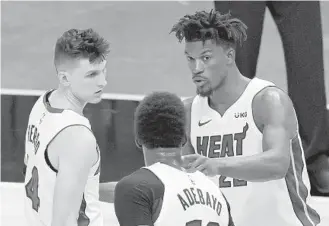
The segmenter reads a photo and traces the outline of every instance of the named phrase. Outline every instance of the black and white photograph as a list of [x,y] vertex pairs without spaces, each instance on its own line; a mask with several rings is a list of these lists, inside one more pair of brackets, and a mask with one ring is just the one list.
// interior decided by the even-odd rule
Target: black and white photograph
[[329,108],[329,1],[125,1],[27,1],[1,0],[1,180],[0,184],[1,226],[277,226],[329,226]]

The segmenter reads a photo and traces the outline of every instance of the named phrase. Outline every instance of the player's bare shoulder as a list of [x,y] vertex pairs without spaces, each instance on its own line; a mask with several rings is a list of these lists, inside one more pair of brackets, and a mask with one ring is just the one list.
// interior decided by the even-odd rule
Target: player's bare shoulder
[[95,136],[93,134],[90,129],[85,126],[81,125],[72,125],[62,130],[54,139],[49,146],[49,157],[52,163],[55,163],[55,169],[59,159],[74,159],[74,161],[82,161],[91,166],[97,162],[98,158],[98,154],[96,150],[97,145]]
[[298,126],[297,123],[297,119],[293,104],[289,96],[284,91],[277,87],[266,87],[257,94],[255,96],[252,103],[252,108],[254,120],[261,133],[265,125],[270,124],[283,125],[287,130],[291,132],[291,137],[295,137]]

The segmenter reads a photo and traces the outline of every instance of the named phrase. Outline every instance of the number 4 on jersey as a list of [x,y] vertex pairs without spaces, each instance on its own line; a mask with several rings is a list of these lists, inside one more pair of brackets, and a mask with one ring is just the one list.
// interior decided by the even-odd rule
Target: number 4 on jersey
[[37,213],[40,205],[40,199],[38,196],[38,190],[39,180],[38,171],[36,167],[34,166],[32,170],[32,176],[28,183],[26,184],[25,188],[26,192],[26,196],[31,199],[32,203],[32,207]]

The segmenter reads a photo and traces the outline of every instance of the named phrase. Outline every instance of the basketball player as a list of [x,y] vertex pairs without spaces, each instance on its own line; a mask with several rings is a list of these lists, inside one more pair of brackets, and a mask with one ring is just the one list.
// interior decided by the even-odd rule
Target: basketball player
[[136,143],[142,147],[146,167],[140,169],[119,181],[115,189],[115,197],[114,202],[116,215],[121,226],[134,226],[138,225],[149,226],[167,226],[171,225],[180,226],[221,226],[234,225],[230,216],[230,210],[225,198],[218,187],[206,176],[200,172],[186,173],[182,167],[181,152],[186,139],[185,133],[186,121],[184,105],[180,98],[173,94],[165,92],[156,92],[145,97],[138,106],[135,113],[135,125]]
[[109,52],[109,43],[92,29],[82,30],[72,29],[67,31],[57,40],[55,48],[54,61],[59,82],[58,88],[47,92],[38,99],[30,113],[26,137],[25,162],[26,166],[25,185],[26,194],[25,201],[25,208],[28,225],[35,226],[43,225],[56,226],[74,225],[85,226],[103,226],[103,220],[99,199],[100,153],[88,119],[83,116],[83,109],[87,103],[97,103],[101,101],[101,96],[106,83],[106,58]]
[[231,205],[233,218],[236,225],[271,226],[302,226],[316,225],[320,222],[320,218],[316,211],[308,205],[309,195],[309,180],[306,170],[303,150],[298,132],[298,125],[294,108],[288,96],[271,82],[255,78],[251,80],[243,76],[239,71],[235,63],[236,48],[246,40],[246,25],[237,18],[232,18],[229,13],[223,15],[215,11],[199,11],[192,15],[185,15],[172,29],[179,41],[185,40],[185,53],[197,91],[197,95],[185,101],[188,120],[188,141],[183,152],[192,155],[184,156],[184,163],[192,170],[199,170],[212,178],[222,190]]

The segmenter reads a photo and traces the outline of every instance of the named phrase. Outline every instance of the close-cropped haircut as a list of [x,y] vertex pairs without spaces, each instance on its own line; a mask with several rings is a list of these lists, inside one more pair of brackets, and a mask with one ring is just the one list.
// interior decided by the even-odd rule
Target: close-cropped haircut
[[184,105],[180,98],[176,95],[168,92],[154,92],[143,99],[135,110],[135,119],[134,123],[136,140],[139,145],[143,145],[147,148],[151,149],[158,148],[176,148],[180,147],[184,144],[186,139],[185,134],[186,119]]
[[57,41],[55,47],[54,62],[56,69],[60,66],[66,64],[69,60],[88,59],[90,63],[99,63],[103,61],[107,56],[110,51],[110,46],[107,40],[102,37],[96,32],[91,28],[83,30],[75,29],[71,29],[63,33],[63,34]]
[[227,44],[233,47],[240,45],[240,47],[247,38],[246,30],[247,26],[240,20],[231,16],[230,11],[226,14],[221,14],[220,12],[213,10],[209,12],[203,11],[198,11],[192,15],[186,15],[179,20],[173,27],[170,33],[174,33],[179,41],[180,43],[184,38],[186,42],[198,41],[202,41],[203,43],[207,40],[215,40],[217,44]]

